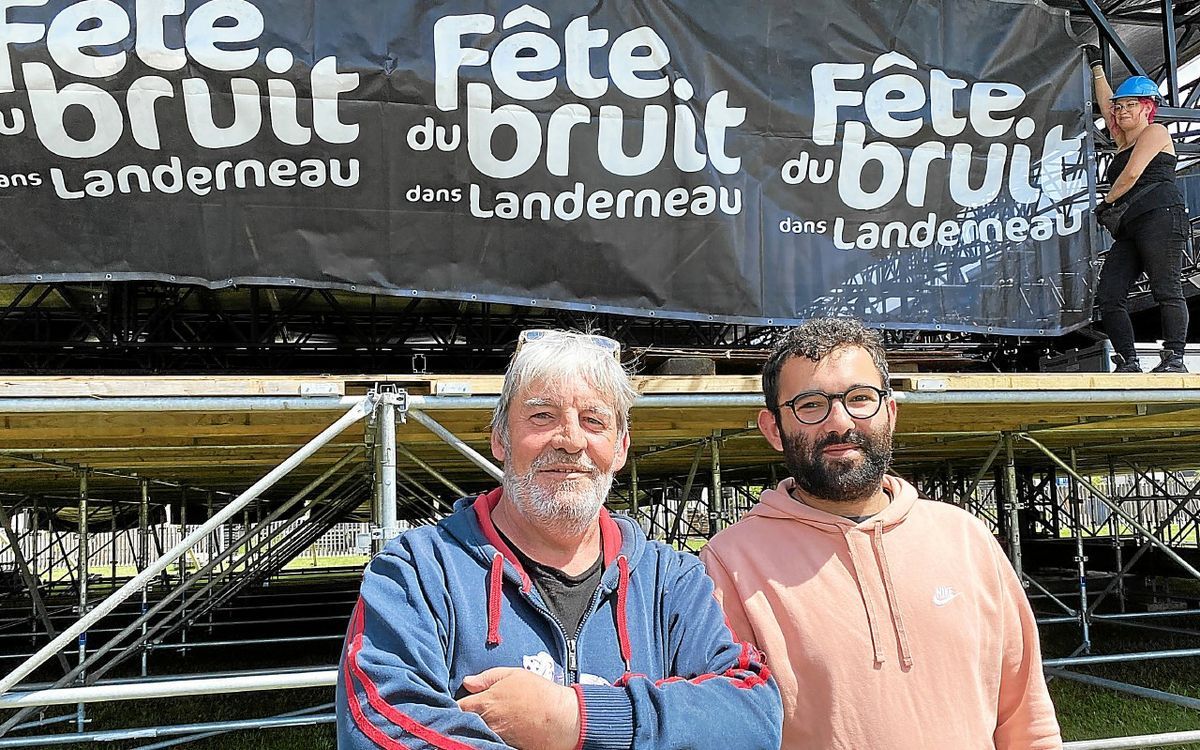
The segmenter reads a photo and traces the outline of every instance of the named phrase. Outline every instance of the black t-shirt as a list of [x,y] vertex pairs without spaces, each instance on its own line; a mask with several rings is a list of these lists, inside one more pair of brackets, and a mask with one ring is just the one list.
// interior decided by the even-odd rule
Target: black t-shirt
[[856,516],[843,516],[852,521],[856,524],[860,524],[865,521],[871,518],[877,514],[868,514],[870,515]]
[[577,576],[571,576],[556,568],[542,564],[530,558],[501,533],[501,537],[518,558],[550,611],[562,625],[568,640],[574,640],[577,636],[582,621],[590,609],[592,601],[601,580],[603,570],[601,555],[590,568]]
[[[1153,209],[1171,206],[1185,206],[1184,196],[1175,183],[1177,156],[1166,152],[1159,152],[1148,163],[1132,188],[1124,195],[1115,201],[1116,204],[1127,203],[1132,196],[1146,186],[1155,185],[1154,189],[1141,196],[1131,204],[1122,219],[1123,224]],[[1110,184],[1117,179],[1127,166],[1133,150],[1133,145],[1116,154],[1111,161],[1106,176]]]

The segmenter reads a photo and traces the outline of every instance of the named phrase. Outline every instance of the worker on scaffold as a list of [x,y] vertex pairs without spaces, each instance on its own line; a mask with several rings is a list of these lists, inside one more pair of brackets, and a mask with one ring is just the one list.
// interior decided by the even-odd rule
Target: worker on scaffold
[[1138,276],[1145,270],[1153,298],[1159,306],[1164,343],[1160,363],[1151,370],[1156,373],[1185,373],[1184,353],[1189,317],[1181,282],[1183,256],[1187,239],[1188,219],[1183,196],[1175,183],[1176,156],[1171,136],[1163,125],[1154,123],[1156,109],[1162,100],[1156,83],[1144,76],[1133,76],[1124,81],[1114,93],[1105,74],[1099,49],[1092,44],[1084,47],[1092,73],[1095,97],[1117,150],[1106,173],[1110,189],[1097,206],[1096,217],[1112,234],[1114,242],[1106,257],[1100,274],[1097,299],[1104,327],[1115,351],[1113,359],[1115,373],[1141,372],[1134,341],[1134,332],[1128,310],[1128,296]]

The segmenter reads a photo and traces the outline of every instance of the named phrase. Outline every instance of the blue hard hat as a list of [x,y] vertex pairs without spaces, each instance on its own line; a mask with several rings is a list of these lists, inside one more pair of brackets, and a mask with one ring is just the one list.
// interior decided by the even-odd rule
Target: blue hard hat
[[1120,98],[1143,97],[1150,98],[1160,103],[1162,99],[1157,85],[1153,80],[1145,76],[1132,76],[1124,81],[1117,89],[1111,99],[1115,100]]

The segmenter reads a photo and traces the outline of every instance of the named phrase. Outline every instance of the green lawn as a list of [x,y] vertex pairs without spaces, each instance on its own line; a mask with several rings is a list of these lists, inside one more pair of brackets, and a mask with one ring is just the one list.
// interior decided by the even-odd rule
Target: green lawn
[[[1067,741],[1200,729],[1200,712],[1056,678],[1049,685]],[[89,712],[91,730],[109,728],[261,717],[291,711],[332,700],[331,691],[311,690],[144,701],[91,706]],[[1175,692],[1200,698],[1200,658],[1096,666],[1086,671],[1097,676]],[[334,750],[335,743],[332,725],[292,729],[238,732],[187,744],[182,747],[210,750],[242,749],[247,750]],[[1094,650],[1098,654],[1196,646],[1195,638],[1104,625],[1094,632]],[[250,668],[272,664],[273,654],[247,652],[241,655],[227,654],[204,664],[207,669]],[[1076,632],[1068,626],[1056,626],[1045,638],[1046,653],[1053,656],[1063,655],[1077,644]],[[332,663],[332,646],[328,652],[300,654],[315,666]],[[144,739],[133,742],[114,742],[90,746],[129,750],[152,742]],[[1200,619],[1177,625],[1200,626]],[[1200,750],[1200,744],[1179,747]]]
[[[364,566],[370,558],[366,555],[326,556],[315,557],[308,555],[301,555],[286,563],[284,570],[306,569],[327,567]],[[89,575],[96,576],[105,581],[111,578],[113,570],[111,565],[89,565]],[[56,582],[66,580],[74,570],[64,567],[55,567],[51,571],[47,580]],[[130,578],[138,572],[134,565],[118,565],[115,570],[118,580]],[[179,574],[178,565],[173,563],[165,571],[176,580]],[[190,560],[187,569],[189,574],[200,568],[196,561]]]
[[[1066,741],[1200,729],[1200,711],[1056,678],[1049,685]],[[271,716],[331,701],[331,690],[313,689],[92,705],[88,710],[90,731],[121,728]],[[1104,665],[1079,670],[1101,677],[1200,698],[1200,658],[1191,658]],[[335,742],[332,725],[288,729],[239,732],[179,745],[200,750],[244,749],[249,750],[334,750]],[[1093,653],[1113,653],[1197,647],[1200,638],[1101,623],[1093,631]],[[286,657],[277,649],[260,649],[217,655],[196,653],[176,663],[157,656],[152,663],[153,673],[270,667]],[[1078,632],[1070,625],[1057,625],[1043,633],[1044,650],[1048,657],[1067,655],[1078,643]],[[337,659],[337,644],[300,648],[285,656],[292,662],[327,667]],[[359,565],[366,561],[364,557],[318,558],[318,567]],[[134,741],[101,743],[85,746],[133,750],[156,740],[142,739]],[[1200,616],[1193,618],[1173,618],[1170,625],[1200,629]],[[312,567],[312,557],[295,559],[288,568]],[[61,731],[74,727],[74,722],[46,731]],[[54,708],[49,715],[65,714],[66,708]],[[1181,747],[1200,750],[1200,743]],[[84,748],[81,744],[55,747]]]
[[[1064,679],[1052,679],[1049,686],[1066,740],[1078,740],[1179,731],[1200,730],[1200,712],[1165,702],[1141,698]],[[1200,698],[1200,658],[1186,658],[1099,665],[1073,670],[1108,679]],[[1093,630],[1093,653],[1124,653],[1181,648],[1196,648],[1200,641],[1195,637],[1164,633],[1138,628],[1103,624]],[[1058,625],[1043,634],[1043,643],[1048,656],[1065,656],[1078,642],[1078,631],[1071,625]],[[1172,618],[1170,625],[1177,627],[1200,628],[1200,618]],[[1200,744],[1175,746],[1200,750]]]

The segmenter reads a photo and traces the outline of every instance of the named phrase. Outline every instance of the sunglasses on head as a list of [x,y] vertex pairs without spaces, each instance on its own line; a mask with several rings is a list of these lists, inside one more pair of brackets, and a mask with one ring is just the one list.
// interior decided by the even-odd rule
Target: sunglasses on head
[[556,336],[573,338],[581,340],[612,355],[619,361],[621,353],[621,344],[612,338],[595,334],[587,334],[547,329],[531,329],[520,332],[517,344],[518,353],[523,345]]

